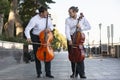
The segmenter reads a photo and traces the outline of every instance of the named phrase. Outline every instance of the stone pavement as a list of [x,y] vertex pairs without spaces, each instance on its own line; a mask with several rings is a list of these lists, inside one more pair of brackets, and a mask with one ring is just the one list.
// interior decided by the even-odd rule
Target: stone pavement
[[[6,62],[5,64],[4,58],[2,61],[0,58],[0,66],[3,66],[1,67],[0,68],[0,80],[82,80],[79,77],[75,79],[71,79],[69,76],[71,75],[70,63],[67,56],[68,55],[67,52],[59,52],[61,53],[55,52],[55,57],[53,61],[52,62],[52,66],[51,64],[52,70],[52,76],[53,74],[55,78],[53,79],[48,78],[44,77],[44,64],[42,61],[42,65],[43,77],[41,78],[36,78],[36,75],[34,62],[27,63],[27,64],[22,62],[18,64],[19,63],[11,63],[15,61],[11,58],[13,57],[7,57]],[[120,59],[118,58],[110,58],[98,57],[94,57],[92,58],[86,58],[85,61],[85,70],[87,78],[88,79],[83,79],[86,80],[120,80]],[[11,66],[8,66],[7,63],[12,64]],[[9,67],[6,67],[7,66]]]

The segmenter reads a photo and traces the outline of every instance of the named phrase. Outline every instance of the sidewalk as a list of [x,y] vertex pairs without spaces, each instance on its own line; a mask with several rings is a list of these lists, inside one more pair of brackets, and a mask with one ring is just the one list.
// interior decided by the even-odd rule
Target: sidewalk
[[[44,77],[44,64],[42,61],[42,65],[43,77],[41,78],[36,78],[36,74],[34,62],[31,62],[27,64],[26,63],[22,63],[15,65],[15,64],[9,67],[4,68],[0,69],[0,80],[73,80],[69,77],[71,74],[70,63],[67,56],[68,55],[67,52],[61,52],[59,53],[55,52],[55,56],[54,60],[53,60],[51,65],[52,71],[52,76],[53,74],[55,78],[53,79],[48,78]],[[116,58],[105,58],[99,57],[95,57],[93,58],[86,58],[85,61],[85,70],[87,78],[88,79],[83,79],[86,80],[120,80],[120,59]],[[82,80],[78,77],[78,78],[74,80],[80,80]],[[2,65],[0,61],[0,66]]]

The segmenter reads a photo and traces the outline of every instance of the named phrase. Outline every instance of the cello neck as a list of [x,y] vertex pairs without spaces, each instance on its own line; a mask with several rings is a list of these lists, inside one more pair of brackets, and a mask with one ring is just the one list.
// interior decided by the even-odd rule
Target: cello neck
[[[45,35],[44,38],[45,42],[47,42],[47,32],[45,31],[44,34]],[[47,14],[46,21],[46,25],[45,29],[46,30],[48,26],[48,16]]]
[[48,16],[47,14],[46,21],[46,25],[45,29],[47,29],[48,25]]
[[[79,24],[79,21],[84,17],[83,13],[80,13],[80,16],[79,16],[77,24]],[[76,32],[78,28],[77,26],[76,30]],[[80,30],[81,32],[81,29]]]

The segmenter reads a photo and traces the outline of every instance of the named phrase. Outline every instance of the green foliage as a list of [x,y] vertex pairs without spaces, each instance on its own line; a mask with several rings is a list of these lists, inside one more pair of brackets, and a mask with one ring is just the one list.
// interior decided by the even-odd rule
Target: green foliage
[[37,0],[39,4],[40,3],[43,7],[44,6],[48,8],[50,8],[47,3],[56,3],[54,1],[50,0]]
[[64,36],[60,33],[58,33],[60,32],[56,29],[55,28],[53,34],[54,32],[54,38],[52,43],[54,50],[57,50],[61,48],[62,47],[65,51],[67,48],[67,42],[65,36]]
[[4,35],[0,35],[0,40],[13,42],[24,43],[26,44],[26,40],[22,38],[16,37],[7,37]]
[[[24,3],[20,3],[19,8],[19,13],[21,17],[21,19],[23,22],[24,23],[23,26],[27,26],[26,25],[30,19],[35,13],[35,7],[36,7],[33,0],[24,0]],[[31,6],[31,4],[32,4],[32,5]]]
[[2,13],[6,14],[4,13],[8,12],[10,5],[9,1],[7,0],[0,0],[0,14]]
[[0,14],[4,14],[4,20],[3,18],[4,21],[2,22],[6,22],[7,21],[10,8],[10,4],[9,0],[0,0]]

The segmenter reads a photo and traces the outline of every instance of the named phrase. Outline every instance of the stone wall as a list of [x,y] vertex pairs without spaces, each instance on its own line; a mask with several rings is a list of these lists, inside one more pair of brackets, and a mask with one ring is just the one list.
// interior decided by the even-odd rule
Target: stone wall
[[[26,63],[24,60],[23,45],[24,44],[11,42],[4,41],[0,41],[0,64],[3,64],[0,66],[0,70],[5,68],[8,67],[15,65]],[[30,44],[29,46],[29,51],[33,50],[32,49],[32,47]]]

